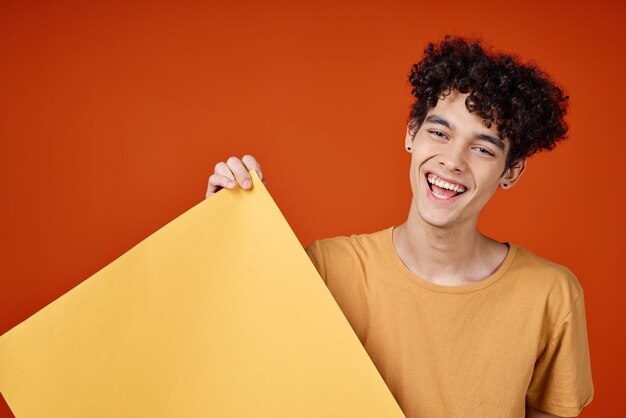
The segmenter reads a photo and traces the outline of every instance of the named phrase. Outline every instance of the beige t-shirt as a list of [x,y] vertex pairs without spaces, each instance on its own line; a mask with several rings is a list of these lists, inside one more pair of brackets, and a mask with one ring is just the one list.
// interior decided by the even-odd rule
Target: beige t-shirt
[[305,249],[407,417],[441,418],[502,417],[524,417],[526,403],[546,412],[562,416],[577,416],[583,407],[591,402],[594,392],[590,368],[583,291],[576,277],[566,268],[543,259],[515,245],[510,245],[506,258],[494,274],[475,284],[456,286],[435,285],[417,276],[405,266],[394,250],[391,227],[379,232],[317,240]]

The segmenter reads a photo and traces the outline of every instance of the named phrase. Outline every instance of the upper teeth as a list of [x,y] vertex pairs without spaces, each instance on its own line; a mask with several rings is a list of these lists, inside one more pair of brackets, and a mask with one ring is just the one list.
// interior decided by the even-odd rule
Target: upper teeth
[[435,175],[430,173],[427,177],[428,182],[437,186],[441,188],[443,188],[457,192],[457,193],[461,193],[465,191],[464,187],[460,185],[449,183],[439,178]]

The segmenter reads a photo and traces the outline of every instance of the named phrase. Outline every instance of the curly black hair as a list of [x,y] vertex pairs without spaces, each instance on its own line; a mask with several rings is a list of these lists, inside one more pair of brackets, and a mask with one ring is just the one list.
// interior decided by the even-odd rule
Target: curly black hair
[[534,65],[524,65],[510,55],[486,52],[479,41],[448,35],[438,44],[429,43],[420,62],[413,65],[409,77],[415,102],[411,107],[408,127],[415,132],[424,120],[429,109],[435,106],[438,100],[448,95],[453,90],[469,94],[465,103],[469,112],[477,112],[488,129],[495,122],[501,139],[509,138],[511,145],[506,164],[507,168],[514,165],[520,160],[542,150],[552,150],[558,141],[564,139],[568,128],[564,120],[569,98],[550,80],[548,76]]

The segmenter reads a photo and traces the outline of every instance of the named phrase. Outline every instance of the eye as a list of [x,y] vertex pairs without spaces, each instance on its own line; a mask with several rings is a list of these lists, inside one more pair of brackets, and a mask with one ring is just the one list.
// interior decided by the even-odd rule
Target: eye
[[479,152],[492,157],[496,155],[490,150],[486,148],[482,147],[478,146],[480,147],[475,147],[475,149],[479,151]]
[[445,134],[445,133],[436,130],[432,130],[428,132],[438,137],[439,138],[447,138]]

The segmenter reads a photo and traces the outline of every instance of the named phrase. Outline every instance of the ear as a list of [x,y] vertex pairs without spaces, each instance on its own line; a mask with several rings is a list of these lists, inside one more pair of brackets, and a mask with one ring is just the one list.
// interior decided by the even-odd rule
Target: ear
[[405,148],[407,152],[411,153],[413,149],[413,144],[415,136],[417,132],[418,128],[411,123],[410,122],[407,126],[407,130],[405,138]]
[[503,189],[508,189],[514,186],[518,182],[526,167],[526,159],[520,159],[515,162],[511,167],[507,168],[501,177],[499,185]]

